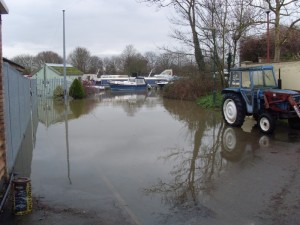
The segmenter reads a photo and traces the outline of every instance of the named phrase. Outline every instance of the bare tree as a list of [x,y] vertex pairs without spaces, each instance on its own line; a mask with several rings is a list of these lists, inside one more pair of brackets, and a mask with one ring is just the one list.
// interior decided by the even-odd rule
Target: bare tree
[[76,49],[69,54],[68,58],[68,62],[70,63],[75,67],[85,73],[88,72],[88,66],[90,61],[91,55],[89,51],[85,48],[81,47],[77,47]]
[[148,52],[144,53],[144,56],[147,61],[147,69],[149,72],[150,73],[152,71],[154,71],[158,62],[158,55],[154,52]]
[[248,32],[256,26],[262,23],[262,12],[259,8],[258,10],[250,4],[249,4],[248,0],[235,0],[234,4],[230,7],[231,14],[230,15],[229,21],[227,24],[227,28],[228,26],[230,36],[232,41],[231,40],[233,51],[233,60],[232,65],[236,65],[236,62],[238,50],[238,45],[241,39],[246,36]]
[[87,71],[88,73],[99,74],[103,74],[103,61],[97,56],[91,56],[89,62],[89,64],[87,66]]
[[[256,7],[270,12],[271,19],[270,23],[274,25],[275,32],[274,37],[275,42],[274,59],[275,62],[279,62],[281,54],[281,49],[283,45],[287,40],[300,21],[300,2],[297,0],[261,0],[258,2],[254,0],[249,0],[252,5]],[[282,36],[280,27],[282,26],[287,27],[286,32]],[[273,19],[272,13],[275,18]]]
[[125,47],[125,48],[121,55],[122,62],[123,68],[123,72],[130,75],[134,73],[140,74],[144,74],[147,73],[147,60],[139,53],[137,51],[132,44]]
[[[171,20],[172,23],[177,25],[177,27],[174,31],[172,37],[182,42],[187,45],[192,47],[194,52],[196,62],[198,66],[199,71],[205,71],[205,66],[204,57],[202,51],[197,29],[198,13],[200,5],[199,5],[197,0],[141,0],[141,2],[146,2],[157,5],[159,7],[173,7],[176,13],[176,17]],[[201,73],[201,78],[204,79],[205,77],[205,73]]]
[[121,58],[117,56],[112,56],[114,57],[105,57],[103,60],[103,73],[106,74],[119,74],[123,73],[120,68]]
[[[234,1],[222,0],[139,0],[141,1],[157,5],[159,7],[173,7],[176,13],[176,17],[170,20],[172,24],[176,26],[172,35],[172,37],[193,48],[196,62],[198,66],[199,71],[204,71],[208,69],[206,64],[209,62],[216,67],[221,75],[223,71],[226,53],[228,53],[233,45],[233,58],[235,61],[238,50],[238,44],[241,38],[246,36],[247,32],[256,25],[261,23],[262,10],[254,7],[248,2],[252,0],[232,0]],[[202,73],[202,78],[205,78],[205,73]],[[223,81],[222,76],[221,77],[221,81]]]
[[27,54],[20,54],[22,55],[18,55],[12,58],[11,61],[12,61],[24,67],[25,67],[25,69],[24,73],[31,74],[38,68],[36,64],[35,63],[35,57],[31,55]]
[[62,64],[63,62],[63,58],[56,53],[51,51],[44,51],[39,53],[38,53],[35,58],[36,66],[37,64],[39,68],[40,67],[44,64],[47,63],[53,63]]
[[[274,61],[276,62],[280,61],[280,57],[281,49],[282,46],[289,37],[298,22],[300,22],[300,2],[297,0],[276,0],[275,2],[270,0],[265,0],[268,4],[270,10],[275,13],[275,48]],[[282,20],[284,16],[286,18],[288,17],[286,25],[288,29],[285,34],[281,39],[280,36],[280,28],[281,18]]]

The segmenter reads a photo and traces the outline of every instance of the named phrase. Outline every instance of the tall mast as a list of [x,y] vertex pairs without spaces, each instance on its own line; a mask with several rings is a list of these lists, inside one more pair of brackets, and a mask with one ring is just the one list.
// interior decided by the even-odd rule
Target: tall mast
[[63,72],[64,78],[64,98],[66,104],[67,101],[67,90],[66,73],[66,58],[65,41],[65,10],[63,10],[63,64],[64,68]]

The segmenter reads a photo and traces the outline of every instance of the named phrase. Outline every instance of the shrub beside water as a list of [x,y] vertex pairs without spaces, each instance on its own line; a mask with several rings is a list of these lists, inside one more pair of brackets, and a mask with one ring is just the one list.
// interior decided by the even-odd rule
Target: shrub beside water
[[81,99],[85,97],[86,96],[84,88],[82,82],[77,79],[75,79],[71,85],[69,91],[69,95],[75,99]]
[[53,96],[54,100],[60,100],[64,99],[64,90],[62,86],[60,85],[56,87],[53,92]]
[[[202,80],[196,77],[194,78],[185,78],[175,81],[170,84],[166,85],[163,90],[163,96],[168,98],[172,98],[176,99],[196,101],[197,104],[202,107],[206,108],[221,107],[222,97],[220,91],[221,89],[218,81],[215,88],[213,80]],[[213,91],[216,87],[216,102],[213,101]]]
[[204,96],[210,93],[213,89],[213,82],[209,80],[204,80],[204,81],[198,78],[182,78],[184,79],[177,80],[170,84],[165,86],[163,90],[163,96],[165,97],[178,99],[183,100],[195,100],[201,96]]

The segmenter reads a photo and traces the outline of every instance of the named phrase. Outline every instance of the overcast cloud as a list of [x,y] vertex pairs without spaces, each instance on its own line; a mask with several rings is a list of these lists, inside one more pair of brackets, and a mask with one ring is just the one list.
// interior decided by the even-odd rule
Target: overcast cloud
[[9,14],[2,17],[3,55],[5,57],[10,58],[20,54],[29,54],[34,55],[42,51],[53,51],[61,55],[63,54],[63,16],[62,9],[66,10],[65,16],[66,20],[66,49],[67,55],[78,46],[87,48],[94,55],[101,56],[121,53],[127,45],[132,44],[139,52],[143,53],[147,51],[158,51],[158,47],[170,45],[171,40],[169,36],[170,32],[170,24],[168,20],[167,10],[157,10],[154,6],[150,7],[144,4],[139,3],[135,0],[4,0],[9,10]]

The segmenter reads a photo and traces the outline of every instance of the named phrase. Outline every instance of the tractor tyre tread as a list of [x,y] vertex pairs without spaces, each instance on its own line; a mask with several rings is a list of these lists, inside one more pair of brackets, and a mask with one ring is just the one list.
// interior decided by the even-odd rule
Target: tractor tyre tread
[[[222,114],[224,119],[226,123],[227,124],[234,127],[241,127],[243,124],[245,120],[246,112],[246,107],[244,101],[240,95],[236,93],[226,93],[223,98],[222,105]],[[237,111],[237,113],[235,121],[232,123],[228,122],[224,114],[224,104],[228,99],[232,99],[235,104]]]

